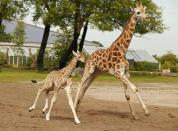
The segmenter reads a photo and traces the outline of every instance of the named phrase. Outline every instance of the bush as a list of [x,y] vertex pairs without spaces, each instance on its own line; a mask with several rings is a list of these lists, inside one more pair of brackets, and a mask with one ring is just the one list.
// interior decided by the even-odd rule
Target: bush
[[4,53],[0,52],[0,66],[5,65],[7,63],[6,59],[6,55]]
[[175,54],[174,54],[170,52],[168,52],[168,53],[160,57],[161,67],[161,69],[170,69],[172,73],[173,72],[178,72],[178,65],[177,67],[178,61],[177,63],[178,60]]
[[144,61],[146,62],[132,62],[134,63],[130,64],[130,68],[131,70],[140,71],[155,71],[159,69],[159,63],[151,63]]
[[173,72],[177,72],[178,68],[177,69],[177,64],[173,64],[169,61],[165,61],[164,64],[162,64],[161,68],[164,69],[170,69],[172,73]]

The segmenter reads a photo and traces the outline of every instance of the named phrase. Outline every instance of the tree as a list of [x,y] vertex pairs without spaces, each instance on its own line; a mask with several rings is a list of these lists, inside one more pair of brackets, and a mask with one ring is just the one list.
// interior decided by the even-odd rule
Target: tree
[[164,55],[160,57],[160,61],[162,65],[163,64],[167,61],[168,61],[173,64],[176,64],[177,59],[175,54],[174,54],[170,52],[169,52]]
[[19,65],[19,56],[23,54],[23,49],[21,48],[23,45],[25,41],[25,26],[23,21],[19,20],[18,22],[17,20],[17,24],[13,34],[13,40],[12,40],[16,45],[14,47],[15,52],[16,50],[17,60],[17,68]]
[[51,9],[50,4],[49,6],[49,1],[47,0],[30,0],[31,4],[33,4],[35,8],[35,10],[33,18],[34,21],[38,21],[41,17],[42,21],[42,23],[43,23],[45,27],[42,39],[40,48],[37,58],[37,67],[38,71],[39,71],[43,70],[44,66],[43,64],[44,64],[43,62],[45,50],[47,43],[49,35],[51,25],[50,18],[50,13],[49,13]]
[[82,32],[82,37],[79,44],[79,51],[81,52],[83,48],[84,43],[87,32],[88,28],[88,25],[89,21],[87,20],[84,26],[83,33]]
[[161,67],[163,69],[168,69],[169,68],[172,72],[176,72],[177,68],[176,70],[177,64],[177,59],[176,55],[170,52],[168,52],[168,53],[160,57]]
[[22,47],[25,41],[25,26],[23,21],[22,20],[18,20],[20,21],[17,21],[17,24],[13,34],[13,41],[16,45],[18,47]]
[[[39,71],[43,70],[44,66],[44,61],[43,63],[45,50],[46,47],[49,35],[51,26],[54,25],[56,25],[56,23],[60,22],[60,19],[65,19],[65,15],[69,14],[68,13],[64,11],[65,9],[70,10],[70,8],[67,8],[63,5],[67,2],[64,2],[69,0],[52,0],[54,1],[48,0],[30,0],[31,4],[33,4],[35,8],[34,17],[33,15],[34,21],[39,21],[37,20],[42,19],[42,22],[45,27],[41,44],[37,59],[37,67],[38,71]],[[63,9],[64,12],[61,12],[61,9]],[[67,3],[66,6],[68,7]],[[63,8],[60,7],[62,6]]]
[[[67,24],[63,24],[63,25],[68,26],[73,29],[73,39],[68,49],[64,54],[59,63],[60,67],[64,66],[67,59],[72,50],[76,50],[78,46],[77,42],[80,35],[81,29],[84,25],[84,23],[88,23],[89,21],[90,26],[94,28],[96,28],[103,31],[111,31],[115,29],[119,29],[123,27],[125,24],[131,12],[129,9],[130,9],[130,7],[134,8],[135,6],[135,1],[129,1],[117,0],[107,1],[89,0],[85,0],[79,1],[81,0],[76,0],[74,1],[72,0],[67,2],[71,3],[68,5],[74,5],[74,11],[75,13],[69,18],[64,19],[64,23],[67,21]],[[145,34],[149,32],[153,32],[162,33],[166,27],[164,25],[162,21],[161,12],[157,6],[152,2],[147,0],[143,0],[143,4],[147,6],[148,13],[150,17],[150,21],[148,22],[143,22],[145,23],[138,22],[136,29],[136,33],[140,34],[141,35]],[[81,42],[80,50],[81,50],[83,46]],[[86,34],[87,30],[85,33]]]
[[[70,2],[69,0],[68,4],[73,5],[72,7],[74,7],[73,9],[74,13],[71,14],[73,19],[73,20],[69,18],[67,22],[70,23],[67,25],[72,26],[73,32],[73,39],[68,49],[63,55],[59,62],[60,69],[61,68],[63,68],[65,66],[66,62],[69,57],[69,54],[71,54],[72,50],[76,51],[78,47],[77,46],[78,39],[80,35],[80,32],[84,22],[85,22],[85,18],[86,16],[82,14],[81,13],[81,5],[82,1],[78,0],[74,0],[76,1],[72,1]],[[71,17],[70,15],[69,17]],[[64,22],[65,24],[65,21]]]
[[3,24],[3,20],[11,21],[12,20],[16,19],[18,17],[23,17],[25,16],[28,9],[25,7],[26,1],[24,0],[1,0],[0,5],[0,41],[10,42],[12,40],[11,35],[4,32],[5,30],[5,26]]

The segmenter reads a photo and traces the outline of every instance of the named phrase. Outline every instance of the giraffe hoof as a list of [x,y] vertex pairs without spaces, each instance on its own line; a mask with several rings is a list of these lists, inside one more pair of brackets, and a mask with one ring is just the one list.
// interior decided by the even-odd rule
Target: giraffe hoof
[[49,121],[50,119],[49,115],[46,115],[46,120]]
[[80,125],[80,123],[75,123],[78,125]]
[[80,125],[80,121],[77,121],[76,124],[79,125]]
[[132,120],[138,120],[138,116],[134,115],[132,118],[134,119]]
[[148,111],[146,111],[145,114],[145,116],[150,116],[152,114]]
[[28,109],[29,113],[30,112],[34,110],[31,108]]
[[51,118],[46,118],[47,121],[51,120],[49,119]]

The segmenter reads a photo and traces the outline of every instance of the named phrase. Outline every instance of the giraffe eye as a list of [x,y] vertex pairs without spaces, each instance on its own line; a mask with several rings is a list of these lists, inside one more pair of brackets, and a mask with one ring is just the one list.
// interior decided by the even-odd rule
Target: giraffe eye
[[137,14],[140,14],[140,12],[137,12]]

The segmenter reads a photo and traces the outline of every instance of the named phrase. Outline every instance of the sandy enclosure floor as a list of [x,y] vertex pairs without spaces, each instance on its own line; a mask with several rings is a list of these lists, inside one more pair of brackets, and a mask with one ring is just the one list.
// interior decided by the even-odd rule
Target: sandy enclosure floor
[[[137,100],[132,92],[133,99],[132,100],[134,109],[139,118],[138,120],[132,120],[130,112],[123,93],[123,89],[120,84],[111,86],[107,85],[109,84],[92,85],[87,92],[82,102],[79,112],[77,113],[81,122],[81,126],[75,125],[73,117],[70,109],[67,102],[66,96],[64,91],[61,91],[58,96],[57,102],[52,110],[51,117],[51,121],[46,121],[44,116],[42,113],[42,109],[44,105],[44,96],[40,97],[37,109],[30,113],[28,111],[29,106],[33,103],[36,93],[38,89],[36,85],[29,84],[9,83],[0,83],[0,131],[144,131],[178,131],[178,108],[177,104],[178,100],[178,86],[170,84],[141,84],[137,85],[141,91],[141,95],[148,106],[150,111],[152,115],[146,118],[139,104],[135,103]],[[76,87],[73,90],[73,96],[75,93]]]
[[[136,85],[139,90],[139,93],[142,98],[146,104],[151,105],[157,105],[174,107],[178,107],[178,85],[176,84],[171,84],[153,83],[145,83],[143,84],[138,84]],[[121,84],[118,84],[110,85],[107,83],[103,85],[101,84],[97,84],[97,86],[94,85],[89,88],[91,89],[87,91],[87,94],[92,97],[98,99],[112,101],[120,101],[125,102],[126,100],[124,96],[124,90]],[[131,91],[133,90],[129,90],[130,95],[131,97],[131,101],[135,103],[135,102],[138,103],[138,101],[136,95]]]

